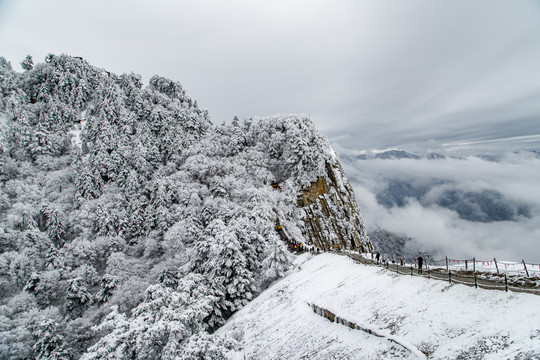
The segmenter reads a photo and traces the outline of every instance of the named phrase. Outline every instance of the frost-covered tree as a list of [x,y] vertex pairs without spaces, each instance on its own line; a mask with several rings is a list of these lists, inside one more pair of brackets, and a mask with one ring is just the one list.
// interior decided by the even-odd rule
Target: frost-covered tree
[[39,273],[33,272],[30,276],[23,290],[28,292],[30,293],[34,293],[36,290],[37,284],[39,283],[40,279]]
[[83,278],[79,277],[68,281],[68,285],[66,298],[67,298],[66,306],[68,311],[75,316],[79,316],[86,307],[94,302],[94,297],[89,291],[86,286],[86,283]]
[[34,65],[32,57],[29,55],[27,55],[24,60],[20,63],[23,69],[28,71],[33,69]]
[[108,301],[112,296],[118,285],[118,278],[114,276],[109,274],[104,274],[101,280],[101,288],[96,295],[97,301],[103,303]]
[[[5,359],[25,359],[36,358],[36,353],[33,347],[38,339],[34,334],[39,328],[39,324],[44,321],[48,322],[51,321],[59,325],[63,318],[56,307],[48,307],[44,309],[39,309],[32,295],[25,292],[23,292],[8,298],[0,309],[0,344],[0,358]],[[61,336],[61,332],[56,332]]]
[[284,245],[275,241],[272,249],[269,255],[264,259],[262,263],[263,273],[264,278],[266,281],[265,285],[279,278],[283,277],[285,272],[290,269],[291,262],[290,255],[287,251]]
[[47,233],[51,241],[57,245],[61,243],[65,235],[64,217],[58,209],[54,207],[49,203],[45,202],[42,206],[40,211],[42,215],[46,218],[46,227]]
[[39,323],[38,327],[34,333],[37,340],[33,347],[35,354],[35,359],[42,360],[70,360],[71,358],[69,351],[67,350],[63,335],[58,330],[58,325],[53,319],[45,319]]
[[238,350],[238,345],[231,339],[224,339],[215,335],[211,335],[204,331],[202,331],[192,336],[188,339],[178,355],[178,359],[185,360],[219,360],[228,358],[231,350]]
[[182,219],[170,227],[164,235],[165,244],[165,250],[170,251],[173,256],[185,250],[189,246],[198,241],[201,235],[202,229],[202,225],[198,218],[192,215]]
[[115,358],[122,359],[174,358],[185,352],[182,348],[190,337],[204,330],[204,320],[212,309],[215,298],[208,290],[207,281],[203,276],[189,273],[186,277],[180,278],[176,289],[159,284],[148,287],[144,301],[133,310],[133,315],[129,320],[115,309],[107,317],[96,329],[97,331],[109,329],[110,333],[88,350],[82,359],[104,359],[114,354]]
[[36,221],[37,213],[35,207],[28,203],[16,202],[12,206],[8,211],[6,215],[5,221],[6,225],[13,229],[20,230],[20,231],[36,229],[38,226]]
[[89,200],[97,198],[102,194],[102,190],[104,185],[103,180],[99,173],[93,166],[89,165],[82,165],[78,173],[76,180],[76,187],[79,198],[78,200],[87,199]]
[[214,220],[205,230],[207,236],[196,244],[196,254],[191,263],[192,270],[206,274],[211,279],[213,286],[223,295],[218,297],[215,304],[208,322],[211,328],[215,328],[223,324],[225,319],[252,299],[256,291],[253,278],[253,274],[248,268],[248,262],[242,251],[241,244],[233,231],[225,226],[222,220]]
[[30,287],[28,290],[35,295],[36,300],[39,305],[44,307],[54,305],[60,305],[65,295],[66,282],[61,279],[61,270],[47,270],[39,274],[38,280],[33,273],[31,278],[27,283],[27,287],[30,283]]

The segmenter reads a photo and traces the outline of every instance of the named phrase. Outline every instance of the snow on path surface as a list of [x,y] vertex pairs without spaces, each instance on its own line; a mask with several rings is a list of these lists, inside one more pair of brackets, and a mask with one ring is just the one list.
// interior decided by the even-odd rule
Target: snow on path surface
[[338,316],[384,334],[411,345],[432,359],[540,359],[540,296],[527,294],[476,289],[457,284],[449,284],[422,278],[397,275],[377,267],[360,265],[345,257],[331,254],[313,255],[305,254],[296,259],[297,269],[265,291],[231,318],[217,333],[230,334],[243,342],[245,359],[372,359],[421,358],[413,351],[409,351],[389,340],[332,322],[314,313],[308,304],[313,304],[331,311]]

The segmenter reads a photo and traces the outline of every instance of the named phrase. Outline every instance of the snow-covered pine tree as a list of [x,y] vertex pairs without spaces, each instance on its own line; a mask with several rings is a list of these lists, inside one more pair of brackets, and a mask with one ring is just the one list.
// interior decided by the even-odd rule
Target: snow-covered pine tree
[[94,302],[94,297],[87,288],[86,283],[83,278],[79,277],[68,281],[68,286],[66,298],[67,298],[66,306],[67,310],[74,316],[79,317],[84,310],[84,308],[90,305]]
[[104,303],[108,301],[112,296],[114,292],[118,285],[118,278],[114,276],[109,274],[104,274],[101,280],[101,287],[99,291],[96,295],[96,300],[99,302]]
[[22,62],[21,61],[21,66],[23,69],[28,71],[33,69],[34,65],[32,57],[29,55],[28,54]]
[[204,331],[204,320],[211,311],[215,298],[209,291],[208,283],[204,276],[192,273],[179,279],[176,289],[160,284],[152,285],[147,289],[144,301],[133,310],[133,315],[129,320],[115,309],[108,316],[105,320],[96,330],[102,330],[109,329],[110,333],[89,349],[89,351],[81,358],[85,360],[109,358],[110,354],[115,354],[115,358],[122,359],[172,359],[186,353],[183,348],[189,338]]
[[64,342],[64,336],[58,331],[59,325],[53,319],[45,319],[39,323],[38,327],[34,333],[37,340],[34,345],[35,359],[40,360],[70,360],[71,357]]
[[47,233],[51,241],[58,246],[60,245],[65,235],[64,217],[59,210],[50,204],[49,202],[45,202],[42,206],[40,211],[44,216],[46,220],[46,226]]

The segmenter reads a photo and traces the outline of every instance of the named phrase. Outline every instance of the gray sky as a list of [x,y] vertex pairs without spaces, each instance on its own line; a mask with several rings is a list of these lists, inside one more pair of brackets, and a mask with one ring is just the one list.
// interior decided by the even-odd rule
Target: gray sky
[[262,1],[246,0],[165,0],[143,1],[79,0],[0,0],[0,53],[19,69],[19,63],[28,53],[41,63],[48,52],[82,56],[91,63],[117,73],[132,72],[142,74],[145,80],[156,73],[181,82],[192,97],[209,110],[214,122],[230,121],[235,114],[242,117],[280,113],[309,113],[317,125],[340,151],[397,147],[437,147],[443,144],[474,143],[538,149],[540,144],[540,2],[515,0],[368,0],[287,0]]

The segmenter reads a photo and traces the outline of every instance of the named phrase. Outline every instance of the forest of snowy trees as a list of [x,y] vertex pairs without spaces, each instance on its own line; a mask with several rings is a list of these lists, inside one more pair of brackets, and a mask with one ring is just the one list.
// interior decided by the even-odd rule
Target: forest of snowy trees
[[[237,346],[234,339],[214,336],[214,330],[290,267],[291,259],[273,226],[277,217],[294,237],[301,238],[303,222],[295,201],[300,190],[325,173],[325,163],[334,157],[326,139],[318,133],[310,119],[304,116],[278,116],[263,119],[251,118],[215,126],[178,83],[155,75],[145,87],[139,75],[131,74],[116,75],[88,64],[84,59],[50,54],[41,64],[28,57],[22,61],[23,73],[15,72],[8,61],[0,57],[0,359],[200,359],[222,359]],[[278,181],[284,191],[274,191],[270,185]]]

